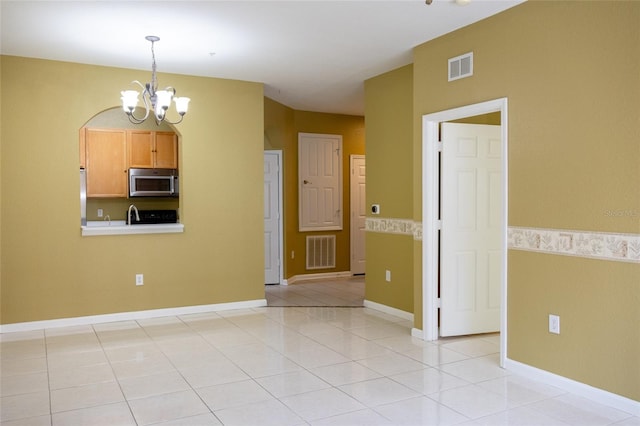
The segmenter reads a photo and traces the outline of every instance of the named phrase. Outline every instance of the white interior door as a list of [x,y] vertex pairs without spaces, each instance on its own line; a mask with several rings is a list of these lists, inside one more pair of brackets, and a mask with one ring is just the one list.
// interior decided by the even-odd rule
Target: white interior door
[[342,217],[342,136],[307,133],[299,133],[298,139],[299,205],[299,231],[341,230],[343,228]]
[[441,308],[440,313],[440,336],[447,336],[494,332],[500,331],[501,269],[502,250],[501,241],[501,183],[502,151],[500,126],[442,123],[441,210],[442,226],[441,230],[440,287]]
[[280,284],[281,256],[281,222],[280,207],[281,203],[280,194],[280,153],[266,152],[264,154],[264,242],[265,264],[265,284]]
[[364,274],[366,262],[365,253],[365,244],[366,196],[366,180],[365,157],[360,155],[352,155],[350,158],[351,179],[350,184],[350,231],[351,251],[351,264],[350,266],[352,274]]

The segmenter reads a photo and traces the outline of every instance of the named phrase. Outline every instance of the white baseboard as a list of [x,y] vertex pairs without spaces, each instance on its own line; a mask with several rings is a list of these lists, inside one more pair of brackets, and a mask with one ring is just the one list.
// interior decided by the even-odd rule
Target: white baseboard
[[293,284],[297,282],[303,282],[317,280],[325,280],[341,278],[347,278],[352,276],[352,273],[349,271],[343,271],[341,272],[319,273],[312,274],[308,274],[296,275],[289,278],[283,280],[282,285],[288,285]]
[[566,391],[609,406],[636,416],[640,416],[640,401],[636,401],[577,381],[543,370],[507,358],[505,362],[505,368],[509,371],[527,377],[531,379],[540,381],[546,384],[557,387]]
[[385,305],[370,301],[364,299],[364,307],[373,309],[401,318],[405,320],[412,321],[413,323],[414,318],[414,314],[405,311]]
[[414,327],[413,329],[412,327],[411,333],[412,337],[414,337],[425,340],[424,339],[424,335],[423,331]]
[[70,326],[85,325],[119,321],[144,319],[167,316],[172,316],[239,309],[243,309],[267,306],[266,298],[246,301],[234,302],[215,304],[190,306],[139,311],[108,314],[70,318],[66,318],[19,323],[0,325],[0,334],[3,333],[38,330],[43,329]]

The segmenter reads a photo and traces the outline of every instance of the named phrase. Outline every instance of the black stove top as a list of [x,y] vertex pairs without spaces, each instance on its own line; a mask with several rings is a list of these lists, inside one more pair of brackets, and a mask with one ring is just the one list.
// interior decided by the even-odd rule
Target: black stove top
[[136,220],[135,212],[133,210],[131,213],[131,225],[142,224],[154,224],[173,223],[177,223],[177,210],[139,210],[138,214],[139,214],[140,221]]

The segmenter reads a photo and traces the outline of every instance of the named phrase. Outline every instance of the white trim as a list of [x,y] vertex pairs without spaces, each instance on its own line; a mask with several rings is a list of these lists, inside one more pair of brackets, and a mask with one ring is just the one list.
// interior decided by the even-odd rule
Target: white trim
[[414,320],[414,314],[409,312],[403,311],[399,309],[367,300],[364,300],[364,307],[372,309],[401,318],[405,320],[412,321]]
[[[157,234],[180,233],[184,233],[184,225],[180,223],[170,224],[153,224],[131,225],[116,225],[110,226],[108,222],[97,222],[92,222],[92,226],[81,226],[81,236],[123,235],[144,234]],[[98,226],[96,224],[102,224],[105,226]]]
[[640,401],[636,401],[574,380],[516,361],[507,358],[504,367],[509,371],[531,379],[540,381],[546,384],[557,387],[570,393],[590,399],[594,401],[620,410],[636,416],[640,416]]
[[173,316],[221,311],[262,307],[268,306],[266,299],[257,299],[254,300],[182,307],[157,309],[88,316],[37,321],[0,325],[0,334],[5,333],[27,331],[70,326],[85,325],[121,321],[144,319],[168,316]]
[[308,274],[296,275],[284,280],[283,281],[283,285],[288,285],[293,284],[299,282],[303,282],[317,280],[322,280],[352,277],[351,271],[343,271],[341,272],[318,273],[312,274]]
[[414,328],[411,329],[411,336],[414,337],[425,340],[424,339],[424,335],[423,331],[414,327]]
[[283,195],[284,197],[283,188],[283,150],[265,150],[263,155],[266,154],[276,155],[278,162],[278,205],[279,247],[279,277],[278,282],[282,285],[284,273],[284,231],[283,216],[284,218],[283,209]]
[[438,240],[438,218],[439,204],[438,131],[439,123],[494,112],[501,112],[502,156],[502,175],[501,179],[502,213],[501,246],[503,252],[501,262],[501,302],[500,365],[504,366],[507,354],[507,267],[508,203],[508,105],[507,98],[502,98],[425,115],[422,116],[422,167],[423,173],[422,180],[423,248],[422,252],[423,324],[424,340],[437,340],[438,336],[437,308]]

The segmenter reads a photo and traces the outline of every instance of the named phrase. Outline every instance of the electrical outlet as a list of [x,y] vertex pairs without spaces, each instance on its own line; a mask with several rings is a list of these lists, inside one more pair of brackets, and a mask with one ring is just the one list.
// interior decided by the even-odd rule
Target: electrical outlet
[[103,209],[97,209],[97,217],[102,218],[103,216]]
[[550,314],[549,317],[549,332],[555,334],[560,334],[560,318],[559,316]]
[[295,255],[295,252],[293,251],[291,251],[291,259],[294,259]]
[[135,279],[136,286],[140,286],[144,285],[144,278],[143,274],[136,274]]
[[386,270],[385,273],[385,279],[387,282],[391,282],[391,272],[390,270]]

